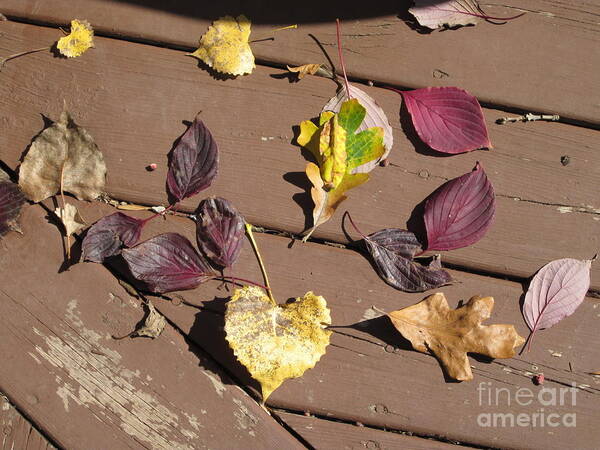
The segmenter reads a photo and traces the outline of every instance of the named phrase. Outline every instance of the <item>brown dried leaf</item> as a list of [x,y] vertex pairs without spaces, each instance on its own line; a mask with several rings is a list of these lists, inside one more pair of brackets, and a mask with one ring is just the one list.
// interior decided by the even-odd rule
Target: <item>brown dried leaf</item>
[[99,150],[90,134],[83,128],[76,125],[69,113],[65,110],[61,114],[60,119],[41,133],[33,142],[20,168],[19,185],[27,197],[34,202],[39,202],[55,194],[60,190],[62,173],[63,190],[71,193],[81,200],[93,200],[101,194],[104,188],[106,175],[106,167],[103,156]]
[[64,209],[61,207],[56,208],[54,212],[59,217],[63,224],[66,236],[71,236],[87,226],[87,225],[77,209],[74,205],[68,203],[64,205]]
[[481,322],[489,318],[494,304],[493,297],[474,296],[462,307],[451,310],[443,293],[436,293],[417,304],[388,314],[397,330],[410,341],[414,349],[423,353],[434,354],[450,377],[462,381],[472,380],[473,378],[467,352],[482,354],[494,358],[512,358],[515,354],[515,348],[523,344],[526,340],[518,334],[513,325],[482,325]]
[[147,304],[148,310],[148,314],[145,319],[144,325],[134,332],[134,336],[144,336],[152,338],[157,338],[162,332],[166,324],[166,318],[158,312],[149,300]]
[[320,68],[322,64],[307,64],[295,67],[286,66],[289,71],[293,73],[297,73],[298,80],[302,79],[305,75],[314,75]]

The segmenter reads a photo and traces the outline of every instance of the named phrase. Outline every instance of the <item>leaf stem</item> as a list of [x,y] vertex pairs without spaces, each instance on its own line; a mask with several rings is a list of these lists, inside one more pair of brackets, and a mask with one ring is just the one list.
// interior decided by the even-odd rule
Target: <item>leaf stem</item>
[[0,70],[1,70],[7,61],[23,56],[29,54],[43,51],[48,50],[49,50],[53,47],[45,47],[43,48],[42,48],[26,51],[11,55],[8,56],[0,59]]
[[[270,299],[276,304],[276,302],[273,296],[272,292],[265,267],[262,259],[256,242],[254,238],[252,230],[252,226],[250,223],[246,223],[245,226],[246,232],[250,240],[261,270],[265,283],[265,287]],[[238,280],[242,280],[239,277]]]
[[144,225],[151,220],[157,217],[158,216],[162,216],[167,212],[172,209],[173,209],[175,213],[175,209],[178,204],[178,201],[174,203],[169,205],[161,212],[154,213],[153,215],[147,218],[142,220],[142,222]]
[[232,282],[230,283],[235,284],[242,285],[242,283],[244,283],[259,287],[268,291],[270,290],[270,288],[261,284],[255,282],[247,279],[237,277],[221,275],[222,276],[216,276],[212,279]]
[[71,244],[70,235],[69,235],[66,227],[65,220],[66,204],[64,194],[64,170],[65,164],[64,162],[61,168],[60,181],[60,194],[62,202],[61,217],[60,217],[63,224],[65,230],[66,240],[66,252],[67,260],[71,260],[71,255],[70,250]]
[[[273,32],[281,31],[291,29],[297,29],[298,25],[297,24],[293,24],[293,25],[286,26],[274,29]],[[255,39],[251,41],[248,42],[253,43],[270,40],[275,40],[275,36],[270,36],[272,37],[261,38]]]
[[346,71],[344,57],[343,59],[341,40],[341,32],[340,34],[341,24],[339,18],[336,21],[336,31],[337,37],[338,53],[343,73],[348,99],[352,98],[350,94],[349,84]]
[[361,235],[362,238],[366,240],[369,238],[364,234],[360,230],[356,225],[353,220],[349,212],[347,210],[345,213],[347,216],[352,226],[359,235]]
[[438,11],[453,13],[457,13],[476,17],[481,18],[485,20],[492,20],[509,21],[523,16],[526,12],[521,13],[517,15],[510,17],[497,17],[486,15],[480,7],[479,9],[481,13],[476,13],[464,11],[460,11],[440,8],[436,8],[437,12]]

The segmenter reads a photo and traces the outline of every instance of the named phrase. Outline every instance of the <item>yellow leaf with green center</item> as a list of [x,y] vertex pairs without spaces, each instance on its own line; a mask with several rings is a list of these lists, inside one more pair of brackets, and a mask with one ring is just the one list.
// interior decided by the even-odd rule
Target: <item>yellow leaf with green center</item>
[[335,189],[341,182],[346,172],[346,161],[347,157],[346,150],[346,132],[339,124],[337,115],[335,115],[322,126],[319,143],[319,150],[321,157],[321,177],[325,183],[325,188],[328,190]]
[[288,378],[300,377],[308,369],[313,367],[325,352],[330,339],[331,332],[323,327],[331,324],[330,312],[323,297],[315,295],[311,292],[306,293],[303,298],[297,298],[295,302],[282,305],[275,304],[264,292],[261,288],[246,286],[236,290],[228,303],[225,318],[225,326],[226,338],[239,362],[247,368],[252,377],[261,383],[263,402]]
[[213,22],[206,33],[201,37],[198,49],[189,55],[198,58],[216,71],[237,76],[251,73],[255,66],[255,60],[249,44],[249,38],[251,31],[251,21],[243,15],[236,17],[224,16]]
[[368,162],[379,159],[385,152],[383,137],[385,133],[381,127],[373,127],[356,134],[354,134],[366,116],[366,109],[361,105],[357,99],[351,99],[344,102],[341,106],[338,115],[339,124],[347,131],[346,147],[347,159],[347,170],[350,171]]
[[93,38],[94,32],[92,27],[87,21],[75,19],[71,21],[71,32],[70,34],[59,39],[57,43],[57,48],[62,55],[69,57],[78,57],[90,48],[93,47]]

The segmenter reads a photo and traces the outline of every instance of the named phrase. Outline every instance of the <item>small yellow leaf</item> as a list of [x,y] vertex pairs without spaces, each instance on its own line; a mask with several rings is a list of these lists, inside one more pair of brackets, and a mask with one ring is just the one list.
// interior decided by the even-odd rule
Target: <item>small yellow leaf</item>
[[94,32],[92,27],[87,21],[75,19],[71,21],[71,32],[70,34],[59,39],[57,46],[58,49],[61,54],[68,57],[78,57],[90,48],[93,47],[93,38]]
[[306,293],[303,298],[297,298],[295,302],[279,306],[272,301],[261,288],[245,286],[241,289],[237,289],[227,304],[225,319],[226,338],[238,360],[261,385],[263,402],[287,379],[299,377],[309,368],[313,368],[324,353],[329,342],[331,332],[323,327],[331,323],[330,312],[323,297],[315,295],[311,292]]
[[346,148],[346,132],[339,124],[337,114],[333,116],[334,117],[324,124],[321,131],[319,145],[319,152],[321,156],[321,176],[325,184],[327,190],[335,189],[341,182],[346,172],[347,165],[346,161],[347,157]]
[[309,75],[314,75],[320,68],[322,64],[306,64],[301,66],[293,67],[287,66],[288,71],[299,74],[296,76],[300,81],[304,76]]
[[219,72],[235,75],[242,75],[251,73],[255,66],[253,54],[248,41],[251,31],[251,21],[243,15],[236,17],[224,16],[213,22],[206,33],[200,39],[199,48],[189,55],[199,59],[214,69]]
[[87,226],[87,225],[74,205],[68,203],[64,205],[64,209],[61,207],[56,208],[54,212],[61,220],[64,226],[66,236],[71,236]]

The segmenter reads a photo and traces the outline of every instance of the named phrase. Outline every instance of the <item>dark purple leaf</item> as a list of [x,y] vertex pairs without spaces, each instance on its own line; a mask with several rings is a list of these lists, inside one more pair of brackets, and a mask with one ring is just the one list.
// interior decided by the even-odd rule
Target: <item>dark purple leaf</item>
[[82,244],[83,260],[101,263],[108,257],[120,254],[123,247],[129,247],[134,245],[138,241],[145,221],[131,217],[119,212],[104,217],[91,226],[86,234]]
[[433,149],[441,152],[453,154],[465,152],[480,148],[492,148],[481,108],[476,98],[465,91],[455,87],[429,87],[427,88],[400,92],[411,116],[414,127],[421,140]]
[[18,220],[22,206],[25,204],[26,200],[18,185],[7,180],[5,181],[0,181],[0,237],[12,230],[21,232],[18,224]]
[[533,278],[527,291],[523,305],[523,315],[531,331],[528,348],[536,331],[541,329],[550,328],[564,318],[572,314],[583,301],[590,285],[590,274],[591,260],[582,261],[568,258],[553,261],[542,267]]
[[460,248],[470,245],[481,239],[492,224],[495,212],[495,198],[493,188],[480,164],[477,163],[473,171],[447,182],[434,192],[426,201],[424,214],[428,243],[427,250],[448,250]]
[[171,291],[192,289],[214,276],[214,274],[207,263],[186,238],[176,233],[165,233],[143,242],[132,248],[123,250],[122,254],[135,278],[146,283],[150,291],[162,293]]
[[447,284],[453,279],[441,266],[439,255],[435,257],[428,266],[421,265],[413,260],[414,255],[421,252],[421,246],[413,232],[405,230],[387,228],[365,237],[366,246],[374,261],[379,275],[389,284],[395,288],[407,292],[420,292]]
[[244,219],[228,200],[219,197],[205,199],[200,205],[197,211],[196,234],[198,246],[211,261],[220,267],[230,267],[237,259],[242,247],[244,236]]
[[197,116],[186,132],[182,136],[172,152],[169,164],[169,169],[167,177],[167,183],[170,193],[179,201],[191,196],[209,187],[216,176],[218,171],[218,149],[216,143],[211,134],[202,121]]

